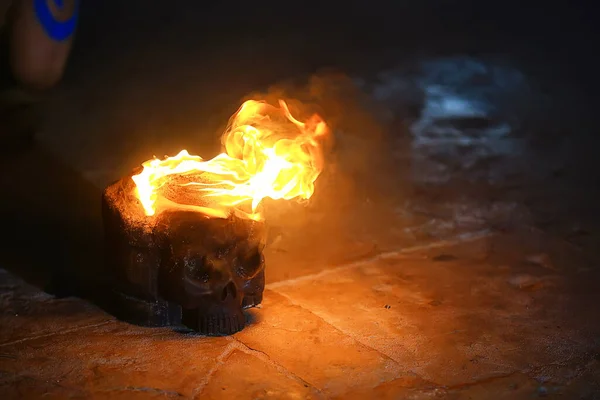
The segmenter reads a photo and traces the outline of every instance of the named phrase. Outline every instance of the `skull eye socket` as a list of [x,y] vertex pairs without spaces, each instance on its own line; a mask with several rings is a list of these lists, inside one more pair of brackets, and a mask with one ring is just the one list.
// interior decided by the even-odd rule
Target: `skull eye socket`
[[259,250],[257,249],[251,251],[247,254],[237,259],[237,266],[236,270],[239,276],[246,278],[254,277],[259,270],[263,262],[263,257]]
[[206,256],[201,256],[199,257],[193,257],[187,260],[186,261],[186,267],[189,276],[199,281],[204,283],[208,283],[210,279],[209,268],[210,262]]
[[262,254],[257,250],[255,250],[251,252],[251,254],[246,258],[245,262],[248,266],[254,269],[256,269],[261,266],[262,260]]

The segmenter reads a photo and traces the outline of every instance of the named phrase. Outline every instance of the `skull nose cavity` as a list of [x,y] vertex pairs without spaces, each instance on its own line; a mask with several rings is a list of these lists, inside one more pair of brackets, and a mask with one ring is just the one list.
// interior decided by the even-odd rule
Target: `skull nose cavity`
[[221,300],[224,301],[229,298],[235,299],[237,295],[237,290],[233,282],[229,282],[223,289],[221,295]]

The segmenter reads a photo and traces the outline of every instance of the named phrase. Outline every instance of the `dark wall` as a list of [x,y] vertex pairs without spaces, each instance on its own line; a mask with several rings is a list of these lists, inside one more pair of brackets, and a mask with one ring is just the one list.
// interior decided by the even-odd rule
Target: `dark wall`
[[378,68],[418,53],[508,53],[517,58],[543,60],[550,69],[567,70],[587,78],[594,77],[598,66],[595,55],[597,42],[594,22],[593,1],[544,2],[536,1],[427,0],[421,1],[367,0],[289,2],[266,0],[258,2],[232,1],[207,3],[194,0],[173,0],[169,2],[142,0],[84,0],[81,24],[73,61],[75,69],[80,59],[95,59],[99,62],[109,62],[114,55],[152,49],[163,58],[182,53],[210,51],[225,47],[232,57],[250,41],[274,43],[268,57],[279,58],[297,57],[308,69],[331,65],[351,69],[353,65],[361,63]]
[[126,32],[134,39],[150,35],[159,35],[166,30],[177,29],[188,33],[227,36],[244,34],[257,35],[304,31],[309,37],[339,36],[371,46],[383,43],[405,43],[409,45],[434,40],[440,35],[479,41],[491,40],[501,41],[502,34],[545,45],[561,36],[578,37],[589,34],[594,22],[593,2],[577,1],[550,2],[524,1],[427,0],[423,1],[368,1],[364,0],[287,2],[267,0],[258,2],[240,1],[212,2],[200,2],[196,0],[173,0],[169,2],[141,0],[83,0],[82,33],[127,41]]

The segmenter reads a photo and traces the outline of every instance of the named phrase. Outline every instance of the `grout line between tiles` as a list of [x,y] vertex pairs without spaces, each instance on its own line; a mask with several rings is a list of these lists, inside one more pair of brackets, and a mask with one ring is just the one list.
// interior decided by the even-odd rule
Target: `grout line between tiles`
[[352,263],[329,269],[324,270],[315,274],[306,275],[291,279],[267,284],[265,288],[276,291],[280,288],[296,284],[313,280],[318,280],[329,275],[359,267],[375,261],[388,259],[428,249],[441,248],[467,242],[479,240],[493,235],[492,231],[484,230],[462,234],[451,240],[444,240],[423,245],[414,246],[399,250],[384,252],[367,259],[353,262]]

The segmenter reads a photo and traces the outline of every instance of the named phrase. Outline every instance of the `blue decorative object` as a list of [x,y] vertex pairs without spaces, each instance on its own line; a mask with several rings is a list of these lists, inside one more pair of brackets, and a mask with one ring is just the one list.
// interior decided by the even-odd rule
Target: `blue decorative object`
[[53,1],[55,6],[61,10],[64,6],[64,0],[34,0],[34,10],[38,20],[49,37],[57,41],[64,41],[70,38],[76,28],[78,17],[79,5],[79,1],[75,0],[73,14],[69,19],[62,21],[57,20],[53,14],[48,2]]

